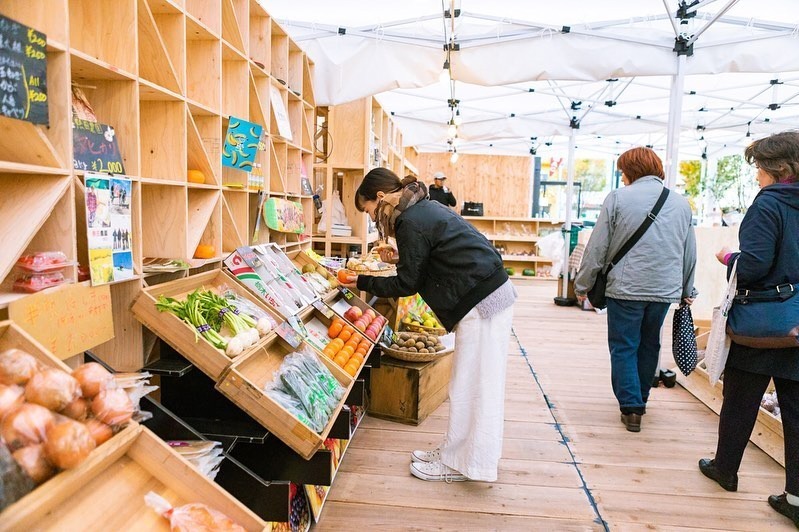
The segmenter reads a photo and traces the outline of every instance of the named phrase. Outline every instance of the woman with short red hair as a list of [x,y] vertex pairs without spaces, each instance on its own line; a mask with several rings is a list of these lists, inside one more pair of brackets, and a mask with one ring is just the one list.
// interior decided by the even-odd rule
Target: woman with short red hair
[[[584,301],[587,293],[593,286],[600,271],[607,271],[607,308],[612,387],[621,411],[621,420],[629,432],[639,432],[659,358],[661,328],[670,305],[676,303],[691,304],[696,294],[693,286],[696,252],[691,210],[687,200],[673,191],[669,192],[658,214],[652,217],[653,208],[664,190],[662,162],[652,149],[639,147],[624,152],[617,162],[625,187],[610,192],[604,202],[597,222],[585,251],[580,269],[575,280],[575,292],[580,301]],[[649,216],[655,220],[633,247],[608,271],[608,266],[622,247],[639,228]]]

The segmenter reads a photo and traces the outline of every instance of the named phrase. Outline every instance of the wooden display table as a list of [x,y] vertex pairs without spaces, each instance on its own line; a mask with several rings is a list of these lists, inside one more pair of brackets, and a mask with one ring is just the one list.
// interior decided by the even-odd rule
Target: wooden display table
[[407,424],[418,425],[442,404],[447,397],[452,364],[452,355],[448,355],[432,362],[417,363],[401,361],[384,355],[381,361],[381,366],[371,371],[371,402],[368,413],[375,417]]

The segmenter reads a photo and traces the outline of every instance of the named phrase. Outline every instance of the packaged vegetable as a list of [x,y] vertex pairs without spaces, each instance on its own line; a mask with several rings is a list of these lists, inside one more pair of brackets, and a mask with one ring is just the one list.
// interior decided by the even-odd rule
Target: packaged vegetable
[[56,422],[48,428],[45,438],[44,448],[48,461],[62,469],[71,469],[82,463],[95,448],[96,444],[88,428],[82,423],[70,419],[66,419],[60,422]]
[[100,364],[95,362],[90,362],[84,364],[73,370],[72,375],[79,382],[83,397],[88,399],[92,399],[102,390],[115,384],[113,375]]
[[122,425],[130,421],[133,415],[135,408],[127,393],[122,389],[118,388],[104,389],[92,400],[91,407],[91,411],[98,420],[112,427]]
[[51,251],[49,252],[36,252],[24,255],[17,260],[16,265],[19,269],[27,272],[36,273],[59,271],[66,267],[74,264],[74,262],[69,261],[64,253],[59,251]]
[[28,445],[42,443],[45,439],[47,431],[54,422],[54,416],[52,412],[40,405],[25,403],[7,414],[3,420],[0,434],[11,452]]
[[0,352],[0,384],[12,384],[25,385],[28,381],[39,369],[38,363],[34,357],[21,349],[13,348]]
[[55,272],[35,273],[26,273],[17,278],[13,285],[13,291],[20,293],[35,293],[45,289],[61,285],[67,281],[61,271],[53,271]]
[[76,399],[81,396],[80,385],[76,379],[61,369],[47,368],[34,375],[28,382],[25,389],[25,397],[28,402],[38,404],[55,412],[59,412]]
[[222,513],[202,503],[191,503],[177,507],[172,507],[171,503],[156,493],[151,491],[145,495],[145,504],[170,522],[171,532],[217,531],[222,532],[245,532],[244,528]]
[[24,401],[24,388],[17,385],[6,385],[0,384],[0,421],[4,418],[6,414],[21,406]]
[[14,452],[12,456],[25,473],[38,485],[44,482],[53,476],[56,472],[55,468],[47,459],[43,444],[35,444],[21,448]]

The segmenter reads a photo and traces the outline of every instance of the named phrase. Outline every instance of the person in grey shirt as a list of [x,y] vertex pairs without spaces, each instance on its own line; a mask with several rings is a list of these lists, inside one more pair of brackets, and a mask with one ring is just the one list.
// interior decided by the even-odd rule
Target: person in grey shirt
[[[659,358],[660,346],[660,331],[670,305],[674,303],[691,304],[696,294],[693,284],[696,260],[696,245],[690,205],[685,198],[671,191],[655,221],[637,243],[608,273],[606,292],[607,299],[608,341],[610,351],[612,387],[621,411],[621,421],[631,433],[640,431],[641,417],[646,411],[646,405]],[[639,147],[627,151],[619,157],[618,164],[625,186],[610,193],[604,201],[598,220],[585,251],[575,282],[575,293],[582,304],[594,283],[598,273],[605,268],[624,244],[636,231],[652,209],[663,189],[664,172],[661,160],[652,149]]]

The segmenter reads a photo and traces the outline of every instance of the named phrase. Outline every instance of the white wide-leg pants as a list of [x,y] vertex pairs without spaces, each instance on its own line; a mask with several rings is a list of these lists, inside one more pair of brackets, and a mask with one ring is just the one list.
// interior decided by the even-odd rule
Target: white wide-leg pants
[[482,319],[475,307],[455,327],[456,334],[453,364],[449,388],[450,413],[447,433],[441,449],[441,460],[443,464],[460,472],[472,480],[485,481],[496,481],[503,437],[506,367],[513,315],[513,305],[489,319]]

